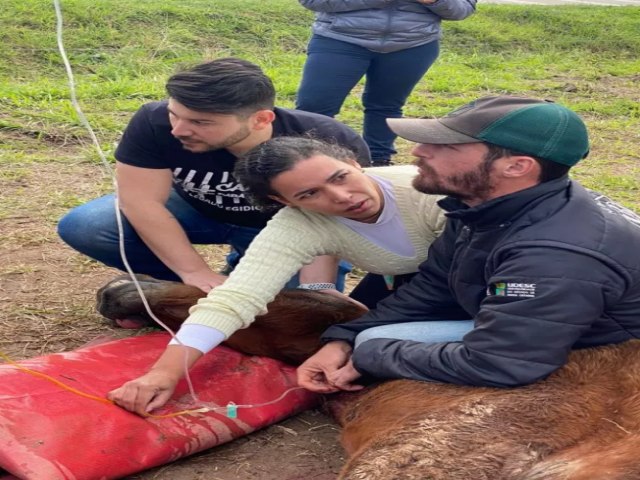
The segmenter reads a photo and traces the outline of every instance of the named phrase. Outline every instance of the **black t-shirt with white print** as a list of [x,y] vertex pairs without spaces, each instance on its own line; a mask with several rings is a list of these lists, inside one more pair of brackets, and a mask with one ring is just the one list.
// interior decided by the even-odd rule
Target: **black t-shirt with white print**
[[[241,186],[232,175],[236,157],[225,149],[196,153],[185,150],[179,140],[172,136],[166,101],[148,103],[141,107],[131,119],[115,152],[116,159],[122,163],[142,168],[159,169],[169,168],[173,173],[173,187],[191,205],[204,215],[224,223],[262,228],[272,215],[262,212],[246,200]],[[273,137],[293,135],[309,135],[315,138],[332,141],[349,148],[355,152],[358,162],[365,166],[370,164],[369,150],[362,138],[354,131],[345,125],[329,117],[302,111],[274,108],[275,118],[273,125]]]

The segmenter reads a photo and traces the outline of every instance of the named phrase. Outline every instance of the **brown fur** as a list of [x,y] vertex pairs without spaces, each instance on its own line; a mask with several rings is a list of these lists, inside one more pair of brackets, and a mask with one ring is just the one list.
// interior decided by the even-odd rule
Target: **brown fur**
[[[336,395],[327,406],[343,427],[342,443],[350,456],[339,477],[345,480],[447,479],[528,480],[632,480],[640,478],[640,340],[622,344],[572,352],[567,365],[544,381],[525,387],[509,389],[467,387],[405,380],[387,381],[360,393]],[[314,292],[296,291],[281,294],[270,305],[268,314],[258,318],[252,326],[233,335],[228,344],[247,353],[271,356],[298,363],[318,348],[318,335],[329,325],[360,316],[360,309],[332,297]],[[191,298],[183,292],[191,288],[161,281],[165,286],[154,285],[149,288],[150,303],[157,312],[183,312],[205,293],[191,289]],[[100,293],[101,312],[115,313],[113,296],[103,294],[108,285]],[[120,304],[134,304],[133,296],[121,290]]]
[[[224,344],[247,354],[271,357],[295,365],[300,364],[321,346],[319,339],[322,332],[331,325],[348,321],[361,315],[365,311],[352,302],[318,292],[298,290],[284,290],[267,307],[269,313],[257,317],[248,328],[237,331]],[[176,331],[188,315],[188,309],[206,294],[200,289],[180,283],[156,280],[139,274],[138,278],[152,312],[172,330]],[[128,276],[121,276],[104,285],[97,293],[97,309],[104,316],[110,319],[137,318],[146,320],[151,326],[154,322],[147,313],[134,284]]]
[[640,340],[621,344],[573,352],[567,365],[543,381],[529,386],[510,389],[479,388],[400,380],[387,382],[367,391],[358,399],[338,408],[337,417],[343,428],[342,441],[350,456],[341,476],[344,480],[366,479],[492,479],[535,480],[640,479],[640,463]]

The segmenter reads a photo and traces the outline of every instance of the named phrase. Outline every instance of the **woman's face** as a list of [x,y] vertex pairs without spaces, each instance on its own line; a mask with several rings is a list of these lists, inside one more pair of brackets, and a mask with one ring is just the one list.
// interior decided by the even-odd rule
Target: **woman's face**
[[296,163],[292,169],[276,176],[271,182],[271,188],[279,194],[271,198],[288,206],[300,208],[327,215],[343,217],[367,223],[372,223],[376,221],[383,207],[383,199],[382,194],[376,182],[363,173],[360,166],[353,160],[347,163],[325,155],[316,155]]

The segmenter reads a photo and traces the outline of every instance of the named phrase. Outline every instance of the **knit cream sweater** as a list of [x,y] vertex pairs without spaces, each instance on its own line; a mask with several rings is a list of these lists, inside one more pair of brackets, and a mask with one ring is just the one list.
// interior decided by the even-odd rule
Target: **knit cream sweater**
[[253,241],[244,256],[224,284],[214,289],[189,310],[191,314],[185,323],[205,325],[220,330],[228,337],[237,330],[248,326],[256,316],[266,311],[266,306],[301,267],[312,262],[315,257],[328,254],[347,260],[362,270],[373,273],[389,275],[403,274],[417,271],[419,264],[426,260],[428,247],[443,230],[445,219],[443,212],[435,203],[440,197],[417,192],[410,183],[416,174],[416,168],[406,165],[365,169],[366,171],[389,180],[392,184],[398,210],[415,251],[415,256],[405,257],[388,251],[376,245],[332,217],[295,208],[286,207],[279,211]]

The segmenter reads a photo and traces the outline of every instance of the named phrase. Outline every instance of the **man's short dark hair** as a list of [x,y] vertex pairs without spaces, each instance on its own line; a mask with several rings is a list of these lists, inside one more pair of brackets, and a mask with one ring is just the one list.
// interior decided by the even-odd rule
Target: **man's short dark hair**
[[484,161],[490,164],[499,158],[513,156],[527,156],[533,158],[541,167],[538,181],[542,183],[559,178],[567,174],[571,167],[563,164],[530,155],[505,148],[489,143],[485,143],[488,149],[488,151],[485,156]]
[[247,116],[259,110],[268,109],[273,109],[275,98],[275,89],[272,82],[257,65],[242,59],[234,58],[223,58],[200,64],[171,76],[167,82],[166,89],[170,97],[189,109],[201,112],[231,114],[242,116]]

